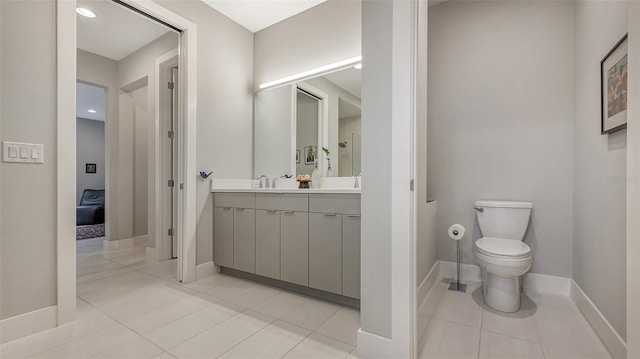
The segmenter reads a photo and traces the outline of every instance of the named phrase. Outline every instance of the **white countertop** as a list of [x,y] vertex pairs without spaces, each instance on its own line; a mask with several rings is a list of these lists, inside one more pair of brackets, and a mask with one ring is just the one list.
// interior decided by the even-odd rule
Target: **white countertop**
[[220,188],[212,188],[211,192],[224,193],[302,193],[311,194],[315,193],[319,194],[323,193],[344,194],[361,194],[361,189],[357,189],[353,188],[352,189],[342,188],[316,188],[318,189],[311,188],[307,189],[289,188]]
[[211,192],[228,193],[302,193],[311,194],[315,193],[352,194],[361,194],[361,188],[353,188],[355,179],[352,177],[336,177],[329,180],[323,179],[323,187],[319,188],[299,189],[296,181],[292,179],[276,179],[276,188],[259,188],[257,180],[235,179],[215,179],[211,180]]

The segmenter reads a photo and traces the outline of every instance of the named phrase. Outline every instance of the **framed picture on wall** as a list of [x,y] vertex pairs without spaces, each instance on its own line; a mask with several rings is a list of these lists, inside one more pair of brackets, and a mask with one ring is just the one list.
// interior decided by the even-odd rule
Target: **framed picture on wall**
[[296,163],[300,163],[300,150],[296,150],[295,159],[296,159]]
[[317,147],[315,146],[305,146],[304,148],[305,162],[306,165],[315,164],[316,162],[316,151]]
[[626,128],[627,124],[627,80],[628,64],[627,35],[625,34],[606,55],[601,62],[601,135],[608,134]]
[[86,173],[96,173],[96,170],[97,168],[95,163],[86,163]]

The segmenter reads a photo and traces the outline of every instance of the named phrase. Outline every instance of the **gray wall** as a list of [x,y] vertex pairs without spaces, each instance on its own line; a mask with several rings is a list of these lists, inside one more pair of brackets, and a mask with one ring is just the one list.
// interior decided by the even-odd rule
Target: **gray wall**
[[278,178],[284,173],[291,173],[291,165],[292,135],[291,131],[292,121],[292,86],[284,86],[257,92],[255,96],[254,153],[254,178],[265,175],[269,178]]
[[138,236],[148,234],[148,212],[154,212],[148,210],[148,193],[153,184],[154,177],[149,179],[149,135],[150,127],[154,119],[149,116],[148,99],[149,93],[147,85],[132,92],[134,108],[134,129],[133,168],[133,192],[134,196],[133,215],[133,236]]
[[[158,0],[159,4],[197,24],[198,87],[197,110],[197,170],[213,171],[213,178],[250,178],[252,174],[253,108],[253,34],[203,3],[194,1]],[[213,233],[212,223],[213,211],[209,180],[198,180],[197,189],[197,264],[213,261],[212,239]]]
[[[76,203],[79,205],[84,189],[105,189],[105,123],[102,121],[98,121],[80,118],[76,118],[76,161],[77,165],[76,176],[76,186],[77,198]],[[86,163],[96,163],[96,173],[92,174],[86,172]]]
[[469,230],[463,245],[463,262],[476,263],[471,244],[481,236],[475,218],[474,199],[530,200],[535,205],[525,241],[532,249],[534,259],[531,272],[566,277],[572,277],[573,201],[573,106],[574,26],[575,6],[573,2],[446,2],[431,8],[429,12],[428,95],[428,195],[438,201],[438,259],[455,262],[455,246],[445,232],[452,223],[461,223]]
[[574,132],[574,216],[573,271],[574,279],[622,337],[626,339],[626,182],[627,130],[608,135],[600,136],[600,60],[627,31],[627,4],[620,2],[581,1],[576,3],[575,120]]
[[45,163],[40,165],[0,163],[0,320],[57,304],[56,303],[57,284],[56,249],[56,38],[55,3],[42,1],[0,1],[0,76],[2,80],[0,84],[0,140],[7,141],[38,143],[44,144]]

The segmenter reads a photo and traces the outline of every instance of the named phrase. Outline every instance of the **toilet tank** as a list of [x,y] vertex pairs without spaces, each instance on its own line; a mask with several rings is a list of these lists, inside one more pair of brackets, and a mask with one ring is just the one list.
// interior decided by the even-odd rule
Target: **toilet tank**
[[523,240],[528,224],[533,205],[531,202],[517,201],[498,201],[480,200],[475,202],[475,205],[478,221],[483,237],[493,237],[519,240]]

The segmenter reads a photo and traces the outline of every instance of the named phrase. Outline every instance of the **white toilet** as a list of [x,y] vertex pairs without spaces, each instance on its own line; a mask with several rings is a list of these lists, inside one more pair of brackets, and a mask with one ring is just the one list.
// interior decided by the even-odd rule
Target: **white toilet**
[[483,237],[475,242],[474,250],[477,261],[482,270],[482,282],[484,302],[490,307],[501,312],[517,312],[520,308],[520,298],[521,278],[530,268],[532,264],[532,257],[530,247],[522,241],[527,228],[533,204],[529,202],[503,201],[483,201],[475,201],[475,207],[479,225]]

